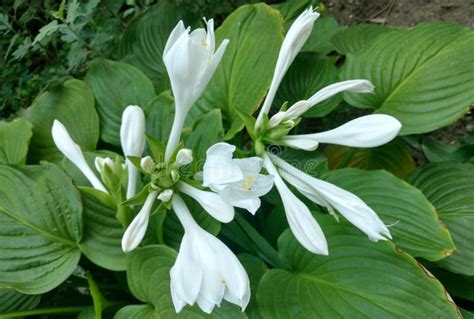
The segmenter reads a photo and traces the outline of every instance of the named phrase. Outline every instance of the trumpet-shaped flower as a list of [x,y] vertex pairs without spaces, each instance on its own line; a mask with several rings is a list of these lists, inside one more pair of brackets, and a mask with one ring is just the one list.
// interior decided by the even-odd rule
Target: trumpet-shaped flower
[[350,222],[362,231],[367,234],[370,239],[374,241],[391,239],[390,232],[374,211],[357,196],[334,185],[311,176],[297,169],[278,157],[273,155],[269,155],[274,163],[279,167],[281,176],[297,189],[303,195],[317,204],[326,207],[335,216],[334,208]]
[[248,277],[241,263],[228,247],[215,237],[204,230],[196,223],[184,202],[179,195],[174,195],[172,202],[172,207],[184,228],[185,232],[176,261],[170,272],[171,280],[170,284],[172,299],[176,312],[180,312],[186,304],[191,305],[197,304],[205,313],[211,313],[215,306],[220,306],[223,299],[240,306],[244,311],[250,299],[250,287]]
[[283,78],[289,67],[307,40],[313,28],[314,23],[319,16],[319,13],[315,12],[311,6],[301,14],[294,22],[289,29],[281,46],[270,88],[256,122],[256,128],[259,128],[263,122],[263,116],[268,113],[278,88]]
[[102,191],[108,193],[105,187],[99,179],[94,173],[87,163],[81,150],[79,146],[74,142],[69,133],[63,124],[59,120],[54,120],[52,128],[52,134],[53,140],[56,146],[61,152],[67,158],[77,167],[88,180],[94,188]]
[[[144,151],[145,141],[145,117],[141,107],[129,105],[124,111],[122,115],[122,121],[120,131],[121,144],[125,157],[131,156],[140,157]],[[126,162],[128,170],[128,178],[127,199],[133,197],[136,192],[136,187],[138,172],[135,166],[134,166],[127,157]]]
[[173,127],[169,139],[164,159],[168,160],[179,142],[182,127],[190,108],[202,93],[212,77],[224,53],[229,41],[226,38],[215,52],[214,20],[211,19],[206,22],[207,26],[207,30],[200,28],[190,32],[190,28],[185,29],[184,24],[181,20],[171,33],[164,48],[163,56],[163,60],[169,75],[172,89],[175,100],[176,108]]
[[218,193],[223,198],[233,206],[246,209],[254,215],[260,206],[261,202],[259,198],[269,192],[273,185],[273,176],[260,174],[263,164],[262,159],[255,157],[240,159],[232,159],[236,147],[225,143],[217,143],[209,148],[206,154],[207,156],[203,171],[203,185]]

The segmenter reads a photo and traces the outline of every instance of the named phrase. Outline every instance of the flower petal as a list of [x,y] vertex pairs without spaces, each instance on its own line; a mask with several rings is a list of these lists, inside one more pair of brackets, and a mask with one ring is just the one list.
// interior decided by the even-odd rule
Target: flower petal
[[315,178],[295,168],[281,159],[280,158],[272,157],[276,164],[281,168],[280,172],[283,177],[304,195],[318,204],[329,208],[333,207],[339,211],[346,219],[362,231],[368,235],[372,241],[385,240],[391,237],[389,230],[374,211],[368,206],[357,196],[330,183]]
[[180,37],[182,34],[186,32],[186,29],[182,20],[180,20],[170,34],[167,41],[163,52],[163,56],[167,55],[170,49],[176,42]]
[[308,250],[316,254],[328,255],[328,249],[327,242],[321,228],[310,212],[307,206],[292,193],[281,178],[278,172],[271,161],[267,154],[264,158],[265,167],[270,174],[274,175],[274,182],[281,197],[284,207],[286,216],[291,230],[298,241]]
[[345,146],[367,148],[380,146],[390,141],[397,136],[401,128],[401,123],[395,118],[391,116],[382,114],[374,114],[357,118],[341,126],[329,131],[314,134],[294,135],[289,139],[289,135],[284,139],[286,144],[290,140],[304,140],[322,143],[336,144]]
[[157,191],[149,193],[143,206],[140,211],[126,230],[122,238],[122,249],[125,253],[133,250],[139,245],[143,238],[146,232],[149,220],[150,211],[157,196]]
[[226,143],[217,143],[209,148],[206,153],[206,161],[203,168],[203,186],[207,187],[212,184],[219,185],[239,181],[243,179],[244,177],[242,172],[238,165],[232,159],[233,153],[237,147]]
[[102,183],[97,177],[87,163],[81,150],[79,146],[72,139],[64,125],[58,120],[54,120],[52,128],[52,137],[54,142],[57,147],[61,152],[67,158],[80,170],[92,185],[96,189],[100,190],[106,193],[108,193],[105,187]]
[[350,80],[346,81],[335,83],[325,87],[317,92],[312,96],[308,100],[311,106],[313,106],[341,92],[345,91],[361,93],[370,93],[374,91],[374,87],[370,81],[366,80]]
[[234,217],[235,212],[233,207],[225,201],[222,197],[217,194],[213,192],[205,191],[200,190],[189,185],[183,182],[178,182],[178,186],[181,191],[194,199],[212,216],[216,219],[224,223],[230,222]]
[[283,138],[282,141],[284,145],[295,149],[305,150],[309,151],[313,151],[317,149],[319,145],[319,142],[312,138],[307,136],[308,135],[288,135]]

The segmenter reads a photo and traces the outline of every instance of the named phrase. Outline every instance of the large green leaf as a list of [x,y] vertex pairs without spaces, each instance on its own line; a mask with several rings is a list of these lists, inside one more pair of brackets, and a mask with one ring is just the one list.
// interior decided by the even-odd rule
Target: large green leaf
[[120,45],[120,53],[123,58],[123,61],[132,64],[144,72],[151,80],[159,93],[170,87],[162,57],[164,48],[169,35],[180,19],[190,23],[193,19],[186,14],[186,10],[182,7],[173,6],[165,1],[161,1],[131,21],[124,33]]
[[84,208],[84,233],[83,240],[80,245],[81,250],[91,261],[104,268],[117,271],[121,271],[126,269],[126,264],[125,255],[122,250],[121,245],[121,241],[124,231],[116,217],[116,209],[105,205],[93,196],[85,192],[81,192]]
[[457,307],[447,295],[442,285],[423,268],[415,259],[400,251],[390,242],[372,242],[346,222],[336,223],[327,216],[320,216],[319,220],[327,238],[329,247],[329,256],[322,256],[311,254],[298,243],[289,230],[280,237],[278,244],[280,252],[291,265],[291,269],[274,269],[266,272],[260,282],[257,294],[258,305],[263,318],[406,318],[460,318]]
[[405,177],[416,168],[415,163],[410,153],[401,139],[396,139],[391,142],[379,147],[373,148],[353,148],[336,145],[329,145],[325,148],[324,152],[328,158],[329,169],[352,167],[370,170],[384,169],[401,178]]
[[185,146],[193,150],[193,157],[197,166],[202,167],[206,158],[206,152],[208,148],[214,144],[222,141],[224,137],[224,130],[222,124],[222,116],[220,110],[216,109],[200,117],[194,124],[184,137],[185,142]]
[[[220,308],[216,308],[211,315],[207,315],[199,310],[196,306],[190,308],[186,306],[180,314],[176,314],[171,299],[169,270],[174,263],[176,256],[176,252],[165,246],[153,245],[143,248],[139,248],[127,255],[127,281],[130,289],[136,298],[150,305],[151,306],[128,306],[126,310],[122,309],[119,313],[121,316],[117,314],[116,318],[221,318],[247,318],[237,307],[224,302]],[[154,309],[157,314],[152,314],[150,309]],[[128,316],[124,316],[124,311]]]
[[474,31],[466,27],[444,23],[426,23],[409,30],[394,31],[380,35],[371,45],[354,53],[349,53],[341,75],[345,80],[359,78],[371,80],[375,87],[375,94],[365,94],[345,93],[345,98],[350,104],[361,107],[375,107],[378,113],[389,114],[399,119],[403,124],[401,135],[429,132],[454,122],[474,103],[474,95],[472,91],[472,85],[474,78]]
[[373,24],[362,24],[354,26],[339,31],[331,37],[330,41],[338,52],[345,55],[349,53],[353,53],[362,49],[370,45],[379,35],[395,30],[395,29],[385,26]]
[[13,289],[0,289],[0,313],[4,312],[8,312],[22,310],[27,310],[35,308],[39,303],[41,299],[41,295],[28,295],[18,292]]
[[5,122],[0,122],[0,164],[10,164],[14,165],[21,164],[25,164],[28,151],[28,147],[32,136],[32,124],[23,118],[19,118],[9,123]]
[[473,245],[474,239],[474,164],[448,163],[429,164],[419,168],[409,177],[410,182],[423,191],[427,198],[431,201],[438,211],[441,219],[447,226],[453,238],[457,251],[451,256],[439,262],[439,265],[453,272],[463,274],[470,276],[474,276],[474,249]]
[[390,229],[394,242],[404,250],[416,257],[422,257],[431,261],[441,259],[451,254],[455,248],[447,229],[439,220],[435,209],[425,197],[421,191],[385,171],[364,171],[350,168],[329,172],[325,178],[329,182],[353,193],[358,196],[379,215],[386,225],[393,225]]
[[333,45],[330,41],[331,37],[339,31],[340,27],[336,19],[332,16],[326,16],[318,18],[314,25],[313,30],[305,44],[302,49],[302,52],[317,52],[323,54],[327,54],[335,49]]
[[[290,107],[293,103],[302,100],[307,99],[323,87],[337,82],[337,70],[333,63],[330,59],[315,53],[306,52],[298,55],[286,74],[278,90],[275,100],[275,106],[280,107],[284,102],[288,101]],[[321,117],[326,115],[336,107],[342,99],[341,95],[337,95],[315,106],[303,115],[306,117]]]
[[161,94],[152,100],[146,108],[147,109],[146,124],[146,131],[147,133],[163,143],[167,142],[172,127],[175,109],[174,106],[174,100],[170,92],[171,91],[166,91]]
[[82,150],[94,150],[96,146],[99,136],[99,119],[94,104],[94,98],[90,89],[84,82],[77,80],[70,80],[40,95],[33,103],[26,113],[26,117],[33,125],[33,136],[31,140],[30,151],[30,156],[33,161],[37,161],[42,159],[53,160],[59,159],[62,155],[56,147],[52,139],[51,130],[54,120],[57,119],[64,124],[74,141],[81,146]]
[[2,165],[0,169],[0,238],[0,287],[11,287],[25,293],[36,294],[47,292],[62,283],[74,270],[79,260],[80,254],[78,244],[82,236],[82,207],[79,195],[73,186],[70,179],[56,166],[52,164],[14,168]]
[[119,134],[123,110],[130,105],[137,105],[144,108],[155,95],[153,84],[140,70],[133,66],[125,63],[102,59],[96,59],[91,64],[85,80],[91,87],[98,103],[97,107],[101,124],[101,137],[104,141],[112,144],[118,146],[120,145],[120,138]]
[[215,108],[221,108],[224,119],[231,128],[228,132],[229,139],[237,132],[243,128],[243,122],[235,111],[236,109],[242,112],[251,114],[256,110],[262,101],[270,84],[279,50],[283,39],[283,30],[282,19],[278,11],[266,5],[262,4],[246,5],[240,7],[230,15],[216,31],[216,43],[220,43],[224,39],[229,39],[230,41],[222,60],[213,77],[202,97],[193,108],[190,114],[195,119],[200,115],[206,113]]

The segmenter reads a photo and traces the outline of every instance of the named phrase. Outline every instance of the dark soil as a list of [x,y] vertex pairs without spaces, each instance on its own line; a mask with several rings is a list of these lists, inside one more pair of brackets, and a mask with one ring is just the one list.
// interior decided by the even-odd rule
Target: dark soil
[[336,17],[341,25],[353,25],[363,23],[375,23],[384,24],[402,27],[411,27],[422,22],[437,21],[442,21],[460,24],[471,27],[474,26],[474,0],[436,0],[432,1],[426,0],[322,0],[329,12]]

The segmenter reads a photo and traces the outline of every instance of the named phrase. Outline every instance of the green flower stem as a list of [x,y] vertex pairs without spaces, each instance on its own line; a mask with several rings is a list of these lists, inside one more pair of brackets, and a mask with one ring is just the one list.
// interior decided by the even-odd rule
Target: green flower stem
[[83,306],[81,307],[58,307],[44,308],[29,310],[11,312],[0,314],[0,319],[9,318],[14,318],[30,316],[41,315],[69,314],[79,313],[86,309],[90,306]]

